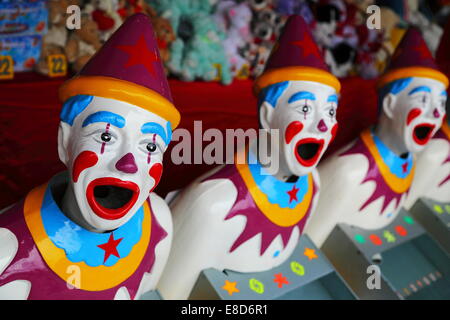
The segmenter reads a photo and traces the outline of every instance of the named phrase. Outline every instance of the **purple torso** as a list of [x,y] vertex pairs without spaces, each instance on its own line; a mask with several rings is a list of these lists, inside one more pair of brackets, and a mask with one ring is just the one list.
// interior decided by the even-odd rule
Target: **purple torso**
[[119,287],[126,287],[132,299],[134,299],[138,290],[143,275],[150,272],[155,261],[155,248],[158,243],[165,238],[167,234],[157,221],[152,211],[151,213],[152,217],[151,236],[149,245],[142,261],[134,274],[118,285],[109,289],[102,291],[89,291],[73,288],[69,288],[67,283],[49,268],[40,253],[25,222],[23,209],[24,201],[22,200],[4,213],[0,215],[0,227],[5,228],[12,232],[17,238],[19,245],[17,253],[12,261],[6,269],[0,276],[0,287],[14,280],[28,280],[31,284],[31,289],[28,299],[39,300],[68,300],[72,299],[93,300],[113,300]]

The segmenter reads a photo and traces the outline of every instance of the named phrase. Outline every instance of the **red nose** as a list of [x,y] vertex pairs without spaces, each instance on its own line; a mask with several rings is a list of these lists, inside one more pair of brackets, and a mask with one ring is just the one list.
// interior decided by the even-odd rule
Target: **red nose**
[[317,127],[319,131],[324,132],[325,132],[329,129],[328,128],[323,119],[321,119],[320,122],[319,122]]
[[135,160],[135,159],[132,153],[128,153],[122,157],[115,165],[116,169],[125,173],[136,173],[138,170]]

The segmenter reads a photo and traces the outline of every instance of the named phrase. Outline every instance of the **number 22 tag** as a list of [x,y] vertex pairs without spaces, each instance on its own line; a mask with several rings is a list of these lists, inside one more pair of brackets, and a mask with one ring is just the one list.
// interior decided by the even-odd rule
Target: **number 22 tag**
[[49,73],[47,74],[51,77],[55,77],[64,76],[67,74],[67,61],[65,55],[60,54],[56,54],[54,55],[49,55],[47,58],[48,67]]

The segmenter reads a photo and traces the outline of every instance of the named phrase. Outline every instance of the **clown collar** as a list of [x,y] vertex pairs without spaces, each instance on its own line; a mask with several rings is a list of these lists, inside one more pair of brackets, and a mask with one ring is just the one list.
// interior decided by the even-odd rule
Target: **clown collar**
[[409,190],[414,174],[415,167],[413,154],[409,153],[406,158],[400,157],[386,146],[374,133],[373,130],[367,130],[362,132],[361,139],[364,144],[373,158],[383,178],[383,179],[390,188],[397,193],[403,193]]
[[284,182],[267,173],[260,163],[258,163],[255,156],[248,151],[248,147],[240,150],[239,152],[245,152],[245,158],[247,163],[241,164],[236,160],[244,158],[236,156],[235,162],[237,170],[257,207],[272,223],[282,227],[289,227],[297,224],[309,213],[315,192],[315,188],[312,173],[298,178],[297,182]]
[[150,239],[152,217],[149,204],[145,203],[128,222],[111,232],[97,233],[86,230],[73,222],[62,213],[55,200],[51,189],[63,179],[67,180],[67,176],[57,175],[49,183],[32,190],[26,197],[24,205],[24,215],[27,226],[39,251],[48,266],[64,280],[68,279],[71,274],[66,271],[72,266],[78,266],[81,270],[84,279],[83,284],[87,286],[82,289],[95,290],[110,288],[129,277],[139,266],[147,250]]

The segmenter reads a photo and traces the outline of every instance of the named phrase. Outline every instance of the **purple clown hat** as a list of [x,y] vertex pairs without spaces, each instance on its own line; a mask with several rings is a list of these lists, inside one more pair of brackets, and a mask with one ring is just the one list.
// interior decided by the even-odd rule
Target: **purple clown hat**
[[421,77],[434,79],[440,81],[445,84],[446,88],[448,85],[448,79],[438,68],[433,57],[419,31],[414,28],[410,28],[406,33],[400,42],[391,58],[390,62],[385,72],[378,81],[377,85],[379,88],[393,81],[410,77]]
[[340,91],[340,84],[337,78],[330,73],[318,48],[311,34],[307,24],[301,16],[297,15],[291,15],[288,20],[278,41],[273,48],[265,69],[264,73],[255,80],[255,94],[264,88],[275,83],[292,80],[314,81],[326,84],[332,87],[338,92]]
[[171,95],[160,57],[154,32],[149,17],[142,13],[138,13],[128,18],[84,67],[79,74],[62,85],[60,89],[60,99],[64,101],[73,96],[80,94],[98,96],[122,101],[132,104],[159,115],[170,121],[173,129],[179,124],[180,114],[173,104]]

